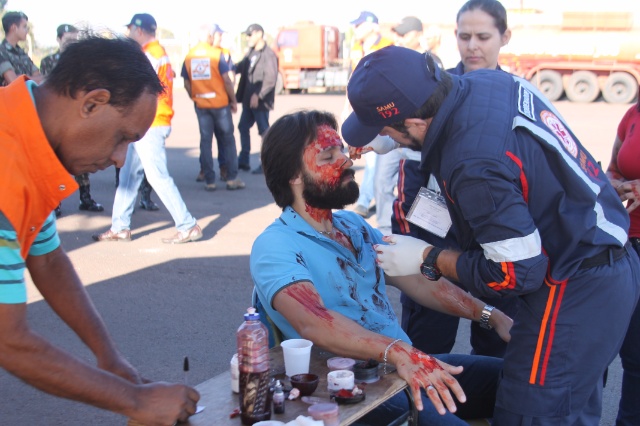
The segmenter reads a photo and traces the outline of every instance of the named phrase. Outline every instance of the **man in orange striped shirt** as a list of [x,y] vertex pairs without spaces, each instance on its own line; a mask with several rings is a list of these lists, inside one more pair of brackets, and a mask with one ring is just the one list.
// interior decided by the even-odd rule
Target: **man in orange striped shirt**
[[168,172],[165,145],[165,141],[171,131],[171,122],[174,112],[172,106],[173,97],[172,92],[174,73],[165,50],[156,39],[157,22],[150,14],[135,14],[127,26],[129,37],[139,43],[156,71],[166,90],[159,98],[156,115],[151,127],[142,139],[129,145],[125,162],[120,173],[120,181],[115,196],[112,217],[112,228],[101,234],[92,235],[95,241],[130,241],[131,237],[130,224],[138,189],[142,180],[144,171],[148,180],[171,215],[178,231],[173,237],[161,239],[165,243],[176,244],[194,241],[202,238],[202,231],[194,218],[187,209],[178,189]]

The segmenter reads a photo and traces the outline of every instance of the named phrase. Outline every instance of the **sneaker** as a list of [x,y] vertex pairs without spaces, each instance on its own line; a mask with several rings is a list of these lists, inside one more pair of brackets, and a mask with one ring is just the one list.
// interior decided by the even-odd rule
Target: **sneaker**
[[127,241],[125,242],[131,241],[131,233],[129,229],[125,229],[118,232],[114,232],[110,230],[100,234],[96,234],[92,235],[93,241]]
[[96,212],[100,212],[104,211],[104,207],[100,204],[96,202],[92,199],[90,199],[89,202],[83,202],[81,201],[79,205],[79,210],[86,211]]
[[260,165],[255,168],[250,172],[255,175],[263,174],[263,171],[261,163]]
[[228,179],[228,169],[226,165],[222,165],[221,167],[220,165],[220,180],[225,181],[229,180]]
[[249,164],[239,164],[238,167],[239,170],[247,171],[251,170]]
[[200,171],[196,179],[196,182],[204,182],[205,178],[204,173],[203,171]]
[[183,232],[177,232],[173,237],[169,238],[163,238],[162,241],[163,243],[172,244],[180,244],[198,240],[203,236],[201,228],[197,224],[187,231]]
[[236,180],[231,180],[227,181],[226,188],[228,190],[233,190],[244,189],[245,187],[245,183],[238,179],[234,179]]
[[365,218],[367,218],[369,214],[369,210],[364,206],[357,204],[353,211],[357,214]]
[[208,191],[215,191],[216,189],[216,185],[215,183],[211,183],[209,184],[205,184],[205,190]]

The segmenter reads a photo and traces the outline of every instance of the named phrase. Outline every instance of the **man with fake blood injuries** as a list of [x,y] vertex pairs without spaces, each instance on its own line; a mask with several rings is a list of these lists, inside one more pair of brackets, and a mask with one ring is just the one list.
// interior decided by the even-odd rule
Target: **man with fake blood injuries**
[[[493,425],[598,425],[601,413],[603,374],[620,349],[639,295],[640,261],[626,239],[630,220],[616,193],[594,158],[585,150],[553,105],[527,81],[496,70],[477,70],[459,77],[439,70],[430,56],[399,47],[387,47],[362,59],[349,82],[348,93],[354,112],[342,125],[342,134],[349,146],[363,146],[376,134],[388,135],[402,146],[410,146],[422,153],[421,167],[432,172],[444,194],[442,201],[426,196],[420,212],[434,231],[453,229],[459,250],[436,247],[412,237],[393,235],[377,246],[379,264],[389,276],[408,276],[421,273],[433,281],[442,276],[463,284],[473,295],[491,297],[520,297],[520,306],[512,327],[497,395]],[[486,309],[482,318],[489,321],[493,313]]]
[[[255,241],[250,256],[251,272],[260,306],[286,339],[302,337],[337,355],[357,359],[373,359],[396,367],[399,375],[409,383],[418,409],[420,425],[466,425],[465,419],[492,416],[502,359],[490,357],[448,354],[432,357],[412,347],[410,340],[401,328],[387,295],[386,284],[393,285],[408,293],[415,300],[431,308],[480,322],[483,302],[444,279],[431,286],[423,276],[387,277],[376,262],[375,246],[383,243],[382,234],[354,212],[341,210],[357,199],[359,190],[354,178],[353,161],[346,156],[335,117],[327,112],[303,110],[283,116],[272,125],[264,136],[261,157],[266,183],[282,213]],[[370,425],[387,425],[409,409],[407,395],[399,394],[358,423]],[[508,340],[512,319],[496,310],[490,321],[504,340]]]

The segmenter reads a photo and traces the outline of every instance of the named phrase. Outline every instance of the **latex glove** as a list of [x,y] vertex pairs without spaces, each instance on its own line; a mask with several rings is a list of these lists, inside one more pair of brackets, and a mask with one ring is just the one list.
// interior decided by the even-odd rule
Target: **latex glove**
[[400,147],[400,144],[395,141],[391,138],[387,136],[378,136],[372,141],[363,147],[365,151],[368,148],[378,154],[385,154],[391,151]]
[[383,237],[383,241],[388,242],[390,245],[376,245],[375,249],[378,254],[377,261],[387,275],[392,276],[405,276],[409,275],[420,274],[420,268],[423,261],[423,256],[424,250],[432,245],[422,240],[408,236],[392,234],[388,236]]

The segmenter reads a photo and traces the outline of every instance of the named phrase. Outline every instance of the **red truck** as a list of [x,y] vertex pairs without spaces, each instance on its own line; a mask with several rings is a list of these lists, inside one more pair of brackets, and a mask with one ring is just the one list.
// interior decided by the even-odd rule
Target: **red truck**
[[500,64],[513,73],[529,80],[535,85],[552,101],[558,100],[564,93],[570,101],[588,103],[596,100],[601,93],[605,101],[612,103],[629,103],[636,98],[640,81],[640,29],[633,27],[633,15],[627,12],[563,12],[561,25],[527,24],[525,19],[512,27],[513,34],[510,43],[502,49],[499,60]]

